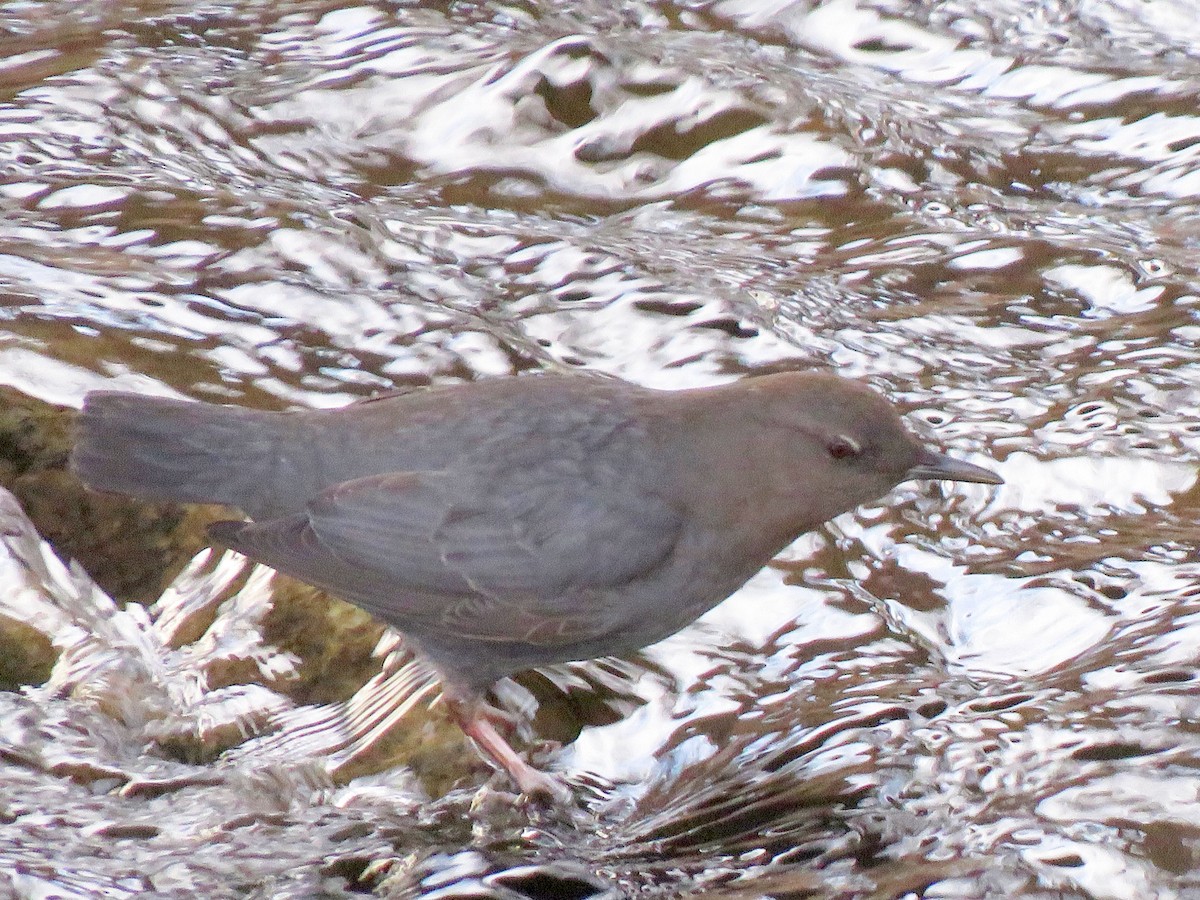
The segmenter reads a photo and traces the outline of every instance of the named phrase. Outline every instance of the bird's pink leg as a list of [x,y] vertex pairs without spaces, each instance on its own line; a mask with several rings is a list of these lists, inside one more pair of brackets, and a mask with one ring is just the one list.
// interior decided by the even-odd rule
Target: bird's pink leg
[[478,714],[493,725],[507,741],[515,734],[519,723],[516,716],[485,701],[478,701]]
[[464,696],[454,691],[447,691],[445,696],[450,712],[466,736],[471,739],[486,757],[510,776],[523,794],[535,800],[552,803],[569,804],[573,798],[570,791],[558,780],[526,763],[497,730],[496,723],[512,725],[510,719],[478,698]]

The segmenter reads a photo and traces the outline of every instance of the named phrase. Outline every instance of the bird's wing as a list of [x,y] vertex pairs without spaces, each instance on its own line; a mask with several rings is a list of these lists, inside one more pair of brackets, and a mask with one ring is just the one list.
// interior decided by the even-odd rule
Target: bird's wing
[[571,589],[621,584],[654,567],[670,552],[680,528],[679,514],[654,494],[624,486],[616,476],[604,484],[528,470],[510,473],[501,486],[473,483],[471,476],[454,473],[395,473],[361,478],[330,487],[309,504],[308,512],[314,533],[336,556],[388,574],[397,584],[445,594],[473,593],[499,597],[552,597]]
[[620,585],[654,568],[669,555],[682,525],[677,512],[655,495],[615,483],[598,490],[571,479],[547,478],[545,472],[513,475],[503,491],[481,491],[471,478],[445,473],[396,473],[359,478],[330,487],[310,503],[306,513],[266,522],[218,526],[213,537],[250,557],[348,598],[401,628],[420,625],[464,638],[556,644],[591,636],[597,611],[573,609],[567,598],[581,591]]

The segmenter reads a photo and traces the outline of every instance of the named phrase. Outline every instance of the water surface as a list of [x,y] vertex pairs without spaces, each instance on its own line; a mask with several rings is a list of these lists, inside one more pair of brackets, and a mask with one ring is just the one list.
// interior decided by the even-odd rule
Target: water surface
[[[0,381],[43,399],[76,406],[88,388],[116,387],[272,408],[339,405],[393,386],[581,367],[664,388],[711,384],[756,371],[817,366],[867,380],[905,409],[913,426],[964,458],[997,460],[1005,487],[908,485],[808,536],[697,625],[632,660],[564,669],[501,693],[518,710],[564,701],[585,721],[577,739],[538,758],[571,778],[583,801],[577,818],[531,815],[475,793],[485,773],[434,802],[400,770],[335,779],[346,709],[298,709],[268,687],[289,665],[256,631],[266,581],[212,560],[152,613],[116,612],[80,575],[49,567],[16,509],[6,508],[5,608],[76,652],[47,687],[3,695],[0,875],[18,896],[344,896],[364,888],[404,896],[1031,897],[1168,898],[1200,895],[1196,671],[1200,301],[1195,260],[1200,227],[1200,22],[1191,3],[732,2],[345,4],[337,1],[209,4],[49,2],[0,4]],[[218,759],[185,762],[155,750],[148,738],[178,725],[232,746]],[[241,586],[204,638],[172,646],[181,611]],[[211,667],[230,657],[254,663],[218,687]],[[270,740],[255,731],[273,715],[295,727]],[[381,692],[429,701],[421,682]]]

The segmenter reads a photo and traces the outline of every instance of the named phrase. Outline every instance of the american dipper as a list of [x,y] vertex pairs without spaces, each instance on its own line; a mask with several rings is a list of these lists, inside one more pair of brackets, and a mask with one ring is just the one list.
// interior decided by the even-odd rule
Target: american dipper
[[921,445],[888,402],[860,383],[826,374],[795,372],[754,377],[715,387],[665,392],[586,375],[542,375],[409,390],[330,410],[271,412],[107,391],[88,393],[71,462],[91,488],[158,500],[217,503],[239,508],[254,521],[220,521],[209,528],[215,542],[344,598],[400,629],[441,674],[449,707],[465,733],[531,797],[563,798],[566,788],[522,760],[497,729],[504,716],[484,701],[484,691],[499,678],[538,665],[628,653],[672,635],[731,594],[799,535],[909,479],[940,479],[1000,484],[999,476]]

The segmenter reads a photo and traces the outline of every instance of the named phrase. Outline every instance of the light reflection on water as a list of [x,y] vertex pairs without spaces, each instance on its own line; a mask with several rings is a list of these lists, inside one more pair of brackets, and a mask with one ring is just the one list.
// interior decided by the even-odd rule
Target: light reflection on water
[[[270,407],[338,405],[395,385],[582,366],[665,388],[718,382],[760,368],[822,366],[869,380],[906,409],[915,425],[964,457],[997,459],[1005,487],[902,488],[804,539],[701,623],[621,666],[564,668],[504,694],[533,713],[565,697],[565,722],[541,725],[580,738],[541,757],[572,777],[589,807],[580,821],[539,820],[461,793],[431,804],[397,771],[335,786],[323,764],[360,751],[341,709],[290,710],[263,687],[216,692],[187,674],[228,654],[269,682],[287,663],[257,642],[249,593],[191,650],[144,643],[157,626],[33,599],[54,572],[9,567],[5,610],[69,644],[100,628],[63,696],[6,694],[5,838],[15,891],[131,895],[151,890],[336,896],[373,861],[399,857],[392,886],[402,896],[542,896],[571,882],[582,897],[608,886],[659,894],[870,896],[1186,896],[1196,892],[1195,569],[1197,442],[1197,24],[1189,3],[1092,3],[1084,15],[1047,4],[642,4],[359,6],[290,2],[217,7],[54,4],[0,7],[5,95],[0,110],[0,381],[52,402],[76,404],[88,388],[117,387]],[[183,762],[146,753],[144,724],[122,719],[156,703],[175,710],[160,727],[239,744],[220,763]],[[415,684],[383,680],[363,697],[361,725]],[[267,720],[295,727],[245,743]],[[18,559],[42,552],[10,535]]]

